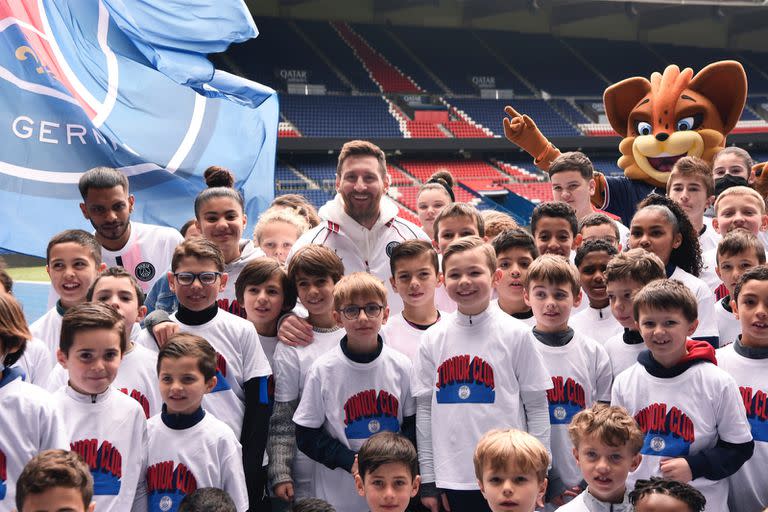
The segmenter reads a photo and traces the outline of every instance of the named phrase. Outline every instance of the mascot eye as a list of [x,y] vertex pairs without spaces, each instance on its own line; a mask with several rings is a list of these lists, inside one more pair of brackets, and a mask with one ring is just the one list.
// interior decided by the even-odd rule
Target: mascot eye
[[651,135],[652,133],[652,127],[650,123],[644,122],[638,122],[637,125],[637,133],[640,135]]
[[677,121],[677,125],[676,127],[677,131],[682,131],[691,130],[694,125],[694,117],[690,116]]

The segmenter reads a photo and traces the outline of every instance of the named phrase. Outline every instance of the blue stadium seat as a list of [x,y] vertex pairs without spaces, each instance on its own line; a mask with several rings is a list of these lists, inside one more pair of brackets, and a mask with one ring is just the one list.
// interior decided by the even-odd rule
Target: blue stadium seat
[[373,48],[386,58],[390,63],[396,66],[405,74],[409,76],[423,89],[428,92],[435,93],[446,93],[429,75],[422,66],[418,65],[409,54],[404,51],[402,47],[393,40],[385,27],[381,25],[361,24],[356,24],[351,27],[366,40],[369,44]]
[[608,45],[605,40],[595,39],[565,39],[565,41],[586,59],[612,83],[634,76],[650,77],[652,72],[661,72],[667,64],[647,47],[642,43],[631,41],[611,41]]
[[548,34],[527,34],[503,31],[477,31],[478,35],[497,51],[506,58],[510,65],[536,87],[554,95],[589,96],[600,96],[607,84],[582,62],[559,40]]
[[283,69],[308,71],[309,83],[324,84],[329,91],[342,92],[349,92],[349,88],[342,83],[334,72],[319,58],[317,54],[294,30],[288,21],[278,18],[259,17],[255,19],[259,32],[259,36],[242,44],[231,46],[227,53],[245,75],[249,78],[279,90],[285,91],[285,83],[276,74],[277,70]]
[[[517,94],[528,95],[533,93],[517,77],[508,70],[492,55],[483,46],[470,31],[464,29],[409,27],[388,27],[398,37],[456,94],[478,94],[477,88],[471,82],[472,76],[494,76],[497,89],[512,89]],[[506,55],[508,49],[504,48],[502,55]]]
[[402,137],[397,120],[389,113],[387,103],[379,96],[317,96],[281,95],[280,99],[282,114],[294,124],[305,137],[340,137],[359,138],[382,137]]
[[502,120],[505,115],[504,110],[505,105],[511,105],[520,113],[527,114],[534,120],[545,136],[552,137],[577,136],[582,135],[543,100],[535,99],[491,100],[464,98],[452,98],[447,101],[457,108],[466,112],[472,119],[493,131],[496,135],[503,136]]
[[358,91],[365,92],[380,92],[379,87],[374,83],[366,70],[351,49],[336,31],[328,22],[302,21],[297,20],[296,24],[310,39],[315,46],[328,58],[332,60],[333,64],[345,75]]

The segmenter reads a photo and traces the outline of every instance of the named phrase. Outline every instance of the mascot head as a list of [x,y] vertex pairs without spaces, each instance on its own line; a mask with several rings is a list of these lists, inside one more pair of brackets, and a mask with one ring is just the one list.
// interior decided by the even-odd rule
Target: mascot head
[[726,135],[733,129],[740,117],[746,100],[747,82],[743,67],[737,61],[722,61],[708,65],[695,76],[690,68],[680,69],[675,65],[668,66],[663,73],[653,73],[650,81],[641,77],[629,78],[607,88],[604,94],[604,103],[607,117],[614,130],[623,137],[619,147],[622,154],[618,162],[626,177],[658,186],[665,186],[674,163],[683,156],[697,156],[711,162],[715,153],[724,147]]

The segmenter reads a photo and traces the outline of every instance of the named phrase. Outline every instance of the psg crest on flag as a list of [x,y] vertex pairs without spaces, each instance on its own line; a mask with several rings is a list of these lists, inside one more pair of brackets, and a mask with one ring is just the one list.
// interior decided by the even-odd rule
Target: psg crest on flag
[[[167,34],[158,37],[159,13],[146,3],[103,0],[0,0],[0,104],[0,129],[4,130],[0,145],[0,210],[14,218],[25,212],[21,223],[37,233],[35,244],[61,229],[86,226],[77,209],[77,182],[83,171],[102,165],[118,168],[128,176],[140,207],[136,220],[178,226],[192,215],[191,200],[202,187],[201,172],[212,164],[233,169],[245,198],[254,200],[245,213],[257,213],[271,198],[277,123],[277,100],[273,90],[215,70],[204,54],[225,49],[229,43],[256,36],[254,24],[241,2],[223,1],[243,10],[222,8],[220,14],[234,13],[227,39],[208,49],[198,42],[214,39],[205,23],[168,20]],[[0,231],[0,246],[24,253],[36,253],[17,228],[12,232]],[[189,10],[212,8],[199,1],[191,0]],[[225,90],[232,83],[240,98]],[[171,32],[179,41],[166,40]],[[179,52],[167,51],[177,43]],[[39,231],[49,225],[51,233]]]

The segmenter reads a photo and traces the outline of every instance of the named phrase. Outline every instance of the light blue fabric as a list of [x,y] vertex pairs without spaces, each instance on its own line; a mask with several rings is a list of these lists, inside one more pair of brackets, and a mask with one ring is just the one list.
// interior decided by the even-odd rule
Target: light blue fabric
[[193,216],[193,199],[204,187],[202,173],[210,164],[229,168],[236,174],[236,187],[245,195],[245,213],[254,220],[273,198],[273,181],[279,113],[277,95],[272,89],[214,69],[205,56],[258,34],[242,0],[77,0],[21,0],[0,3],[0,69],[0,123],[8,129],[0,141],[0,219],[0,246],[21,253],[44,255],[47,241],[53,234],[68,228],[92,229],[77,208],[81,199],[76,185],[81,173],[100,164],[119,168],[129,177],[131,191],[137,198],[132,220],[178,227]]

